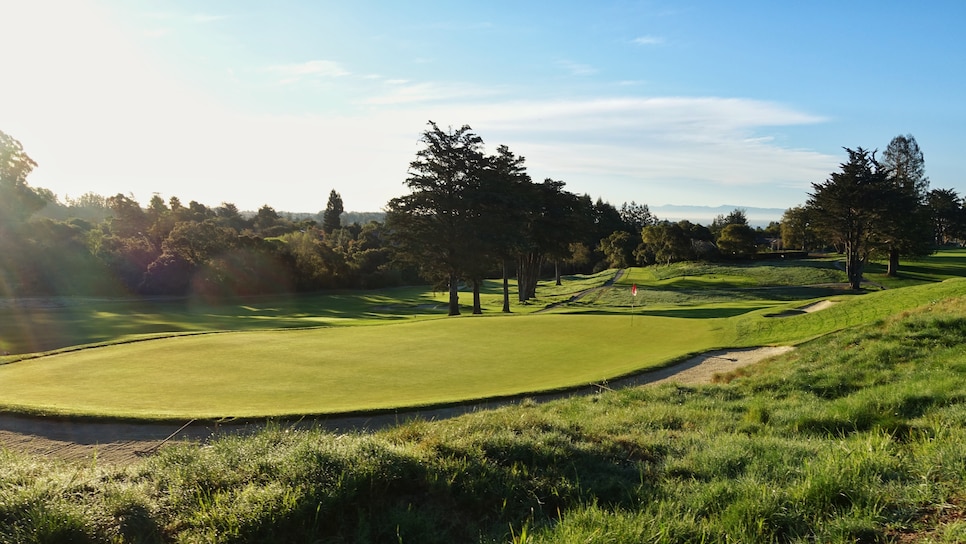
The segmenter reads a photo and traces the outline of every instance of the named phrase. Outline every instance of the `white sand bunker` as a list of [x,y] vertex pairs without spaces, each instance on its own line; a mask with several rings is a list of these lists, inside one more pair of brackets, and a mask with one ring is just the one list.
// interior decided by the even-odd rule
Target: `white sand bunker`
[[772,314],[765,314],[765,317],[787,317],[820,311],[828,308],[834,304],[834,302],[830,300],[823,300],[798,308],[785,310],[781,312]]

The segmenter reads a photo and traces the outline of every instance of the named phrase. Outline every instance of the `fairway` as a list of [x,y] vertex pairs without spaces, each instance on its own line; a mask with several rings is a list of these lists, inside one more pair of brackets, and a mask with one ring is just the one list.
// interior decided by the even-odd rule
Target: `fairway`
[[378,326],[284,331],[250,331],[176,337],[89,349],[27,360],[0,367],[4,407],[51,414],[77,414],[111,417],[170,419],[324,414],[438,404],[548,390],[595,382],[664,363],[688,353],[719,347],[714,320],[686,320],[656,317],[545,315],[447,319]]

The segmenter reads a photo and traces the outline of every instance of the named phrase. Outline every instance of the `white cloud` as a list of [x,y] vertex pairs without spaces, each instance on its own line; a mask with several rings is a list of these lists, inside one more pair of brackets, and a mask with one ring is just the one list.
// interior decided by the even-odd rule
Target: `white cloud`
[[442,84],[434,82],[411,83],[406,80],[389,80],[385,82],[394,86],[387,92],[360,100],[360,104],[385,106],[435,102],[446,102],[492,96],[500,93],[491,88],[481,87],[465,84]]
[[566,60],[560,60],[555,63],[558,66],[569,72],[572,76],[584,77],[596,74],[598,70],[589,65]]
[[642,45],[660,45],[665,42],[664,38],[655,36],[646,35],[635,38],[631,40],[631,44]]
[[504,143],[526,157],[530,173],[536,178],[551,177],[565,180],[572,191],[603,196],[617,202],[628,200],[716,205],[724,202],[783,207],[800,201],[811,182],[821,181],[839,160],[823,153],[781,145],[770,132],[776,128],[821,123],[826,119],[771,102],[730,98],[656,97],[557,101],[519,101],[435,109],[431,118],[440,123],[469,123],[492,148]]
[[307,78],[338,78],[350,75],[350,72],[343,68],[339,63],[328,60],[313,60],[302,63],[278,65],[269,67],[268,71],[283,76],[282,83],[292,83],[300,81]]
[[219,15],[200,13],[195,13],[197,14],[188,15],[187,20],[193,23],[198,24],[205,24],[219,21],[224,20],[230,18],[225,15]]

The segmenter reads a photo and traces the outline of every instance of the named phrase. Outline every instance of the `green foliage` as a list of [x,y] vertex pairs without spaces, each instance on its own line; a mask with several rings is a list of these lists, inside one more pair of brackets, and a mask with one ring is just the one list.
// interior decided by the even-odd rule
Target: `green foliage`
[[599,248],[607,261],[610,268],[627,268],[631,263],[631,253],[633,249],[631,246],[631,235],[624,231],[616,231],[607,237],[601,240]]
[[323,213],[322,224],[323,231],[327,233],[331,233],[335,230],[341,228],[341,216],[344,211],[343,201],[340,194],[333,189],[329,195],[326,207]]
[[752,255],[756,252],[756,246],[755,241],[756,235],[754,230],[747,225],[731,223],[723,227],[720,234],[717,242],[720,250],[723,254],[735,257],[746,257]]
[[26,178],[37,164],[26,154],[20,142],[0,130],[0,234],[7,230],[18,231],[30,215],[42,208],[46,201],[43,195],[32,188],[27,183]]

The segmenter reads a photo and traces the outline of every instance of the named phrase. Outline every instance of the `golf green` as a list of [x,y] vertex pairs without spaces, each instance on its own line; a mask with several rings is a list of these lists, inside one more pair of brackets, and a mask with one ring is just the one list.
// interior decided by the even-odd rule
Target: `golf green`
[[639,316],[540,315],[520,316],[465,317],[363,327],[231,332],[166,338],[72,351],[0,366],[4,408],[42,413],[162,419],[272,416],[334,413],[429,405],[555,389],[595,382],[660,364],[692,352],[716,347],[715,321]]

